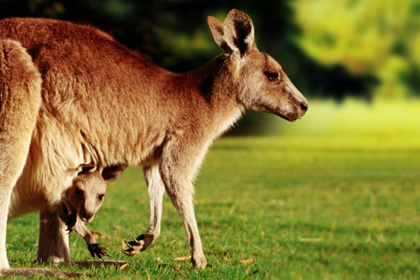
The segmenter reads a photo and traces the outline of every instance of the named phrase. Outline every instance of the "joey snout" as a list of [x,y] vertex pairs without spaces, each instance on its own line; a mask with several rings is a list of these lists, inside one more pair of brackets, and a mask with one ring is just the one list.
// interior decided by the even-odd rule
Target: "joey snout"
[[91,222],[93,219],[95,214],[94,213],[94,212],[89,211],[85,209],[81,209],[80,213],[79,211],[79,216],[82,221],[85,222]]

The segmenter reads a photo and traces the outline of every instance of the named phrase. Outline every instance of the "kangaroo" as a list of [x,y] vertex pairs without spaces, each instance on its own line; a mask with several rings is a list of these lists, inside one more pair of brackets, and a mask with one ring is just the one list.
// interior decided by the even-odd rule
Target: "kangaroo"
[[[150,220],[146,231],[134,240],[126,243],[129,247],[122,252],[133,256],[149,247],[160,235],[162,208],[162,198],[165,190],[172,201],[184,224],[189,240],[192,264],[199,268],[205,268],[207,263],[204,255],[193,207],[193,182],[205,154],[212,142],[233,125],[247,109],[269,112],[290,121],[294,121],[304,116],[308,107],[306,99],[294,86],[278,63],[271,56],[257,49],[254,38],[254,28],[251,18],[243,12],[234,9],[228,13],[223,23],[213,17],[208,17],[208,23],[215,42],[224,52],[199,69],[180,74],[173,73],[157,66],[148,60],[123,46],[101,31],[94,28],[50,19],[13,18],[0,20],[0,38],[18,41],[27,51],[42,76],[42,87],[29,91],[35,96],[43,98],[36,117],[32,111],[24,111],[25,117],[36,118],[36,125],[27,131],[19,127],[19,115],[7,107],[4,112],[14,123],[19,135],[25,135],[25,142],[6,149],[9,142],[3,143],[1,149],[10,153],[26,147],[26,155],[13,159],[13,172],[3,172],[5,179],[0,182],[0,191],[9,194],[14,186],[15,196],[0,196],[0,213],[8,213],[9,217],[29,211],[31,207],[41,204],[49,205],[40,213],[40,230],[38,260],[48,262],[70,261],[68,242],[65,225],[57,216],[57,208],[61,200],[61,194],[77,175],[78,167],[82,164],[93,163],[105,167],[122,165],[143,166],[150,206]],[[8,267],[5,245],[6,222],[2,219],[0,231],[0,269]],[[25,80],[28,76],[21,77],[12,76],[3,82],[10,83],[10,79]],[[42,195],[33,196],[34,190],[39,190]],[[1,159],[0,167],[4,166],[5,160]],[[6,130],[2,135],[10,135]]]
[[60,218],[66,225],[69,232],[74,231],[84,239],[87,245],[89,251],[92,257],[96,256],[102,259],[104,256],[108,256],[104,249],[97,242],[95,237],[84,224],[84,222],[90,222],[93,220],[94,216],[103,203],[107,187],[107,183],[116,180],[126,167],[124,166],[113,167],[112,172],[109,172],[109,168],[104,170],[103,173],[91,164],[83,167],[82,171],[78,173],[78,175],[73,181],[73,185],[62,194],[62,208],[59,214]]

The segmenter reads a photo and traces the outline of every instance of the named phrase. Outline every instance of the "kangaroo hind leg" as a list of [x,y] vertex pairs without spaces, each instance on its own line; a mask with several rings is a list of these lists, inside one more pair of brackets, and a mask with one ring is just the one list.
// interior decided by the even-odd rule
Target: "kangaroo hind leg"
[[37,117],[41,102],[41,76],[33,63],[31,58],[24,48],[17,41],[7,40],[0,40],[0,271],[9,267],[6,251],[6,230],[8,214],[12,190],[25,165],[30,145],[32,134],[35,128]]

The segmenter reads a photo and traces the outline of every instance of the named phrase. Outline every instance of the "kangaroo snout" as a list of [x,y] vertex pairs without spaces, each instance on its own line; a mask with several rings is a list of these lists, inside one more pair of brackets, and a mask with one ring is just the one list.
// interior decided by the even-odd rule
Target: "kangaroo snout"
[[294,116],[290,119],[288,120],[292,122],[302,118],[306,113],[308,109],[308,103],[305,98],[305,100],[304,101],[300,101],[295,107],[295,112]]
[[301,98],[289,99],[289,106],[285,106],[283,110],[281,110],[282,108],[281,106],[279,110],[275,111],[275,114],[291,122],[293,122],[297,120],[302,118],[306,113],[308,109],[308,103],[306,99],[299,93],[299,94]]
[[90,222],[92,221],[94,217],[94,213],[90,212],[91,211],[82,210],[79,214],[80,217],[83,222]]
[[297,119],[299,119],[303,117],[306,113],[308,109],[308,102],[305,100],[301,102],[300,105],[300,110],[299,115]]
[[[287,86],[285,87],[291,98],[290,100],[295,100],[290,102],[295,103],[292,107],[292,115],[294,115],[294,116],[291,121],[293,121],[302,118],[306,113],[308,109],[308,103],[306,99],[302,93],[295,87],[288,77],[286,79]],[[294,110],[294,114],[293,113]]]
[[308,107],[308,105],[306,101],[305,103],[301,103],[300,106],[300,107],[305,113],[307,111]]

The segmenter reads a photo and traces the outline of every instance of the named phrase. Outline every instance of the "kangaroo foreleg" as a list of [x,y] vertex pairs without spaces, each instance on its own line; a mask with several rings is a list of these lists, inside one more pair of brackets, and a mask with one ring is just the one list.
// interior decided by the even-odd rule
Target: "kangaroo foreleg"
[[191,260],[194,265],[199,268],[205,268],[207,264],[203,251],[201,240],[199,233],[198,228],[193,206],[193,187],[192,183],[184,180],[179,180],[176,178],[169,176],[165,176],[166,190],[174,205],[181,219],[184,224],[188,237],[189,241],[189,245],[191,253]]
[[84,239],[88,247],[88,249],[90,253],[93,258],[97,257],[103,259],[104,256],[108,256],[104,248],[103,248],[98,244],[94,235],[86,226],[80,219],[77,219],[75,226],[72,229],[79,235]]
[[164,190],[164,186],[161,177],[158,164],[144,167],[144,175],[146,180],[148,192],[150,209],[150,218],[148,227],[145,233],[139,236],[132,241],[126,243],[128,248],[122,251],[129,256],[133,256],[144,250],[148,247],[159,237],[161,228],[162,205],[162,201]]
[[75,212],[68,211],[68,208],[63,204],[61,209],[58,211],[58,215],[63,222],[65,223],[67,232],[70,233],[73,231],[75,232],[85,240],[87,246],[90,253],[93,258],[97,257],[103,259],[104,256],[108,256],[104,248],[103,248],[98,244],[94,235],[85,225],[83,221],[82,222]]
[[[186,144],[189,139],[174,139],[170,142],[168,142],[164,148],[160,163],[150,171],[144,173],[149,176],[148,188],[151,206],[151,220],[148,230],[150,232],[160,232],[160,222],[162,198],[162,192],[161,182],[171,199],[187,231],[191,253],[191,260],[194,265],[199,268],[206,268],[207,262],[203,250],[193,206],[193,198],[194,188],[192,183],[192,179],[197,170],[204,153],[207,147],[206,142],[202,143],[199,142]],[[126,254],[132,256],[140,252],[147,243],[154,241],[153,236],[147,241],[147,231],[146,234],[142,235],[130,242],[126,242],[128,249],[122,251]]]
[[191,260],[194,266],[198,268],[206,268],[207,262],[203,250],[193,206],[193,199],[194,187],[192,183],[193,175],[197,170],[206,147],[200,149],[200,145],[194,146],[192,142],[188,145],[183,144],[187,141],[179,141],[171,145],[164,153],[160,167],[161,176],[165,186],[166,191],[173,203],[186,229],[189,240],[189,245],[191,253]]

